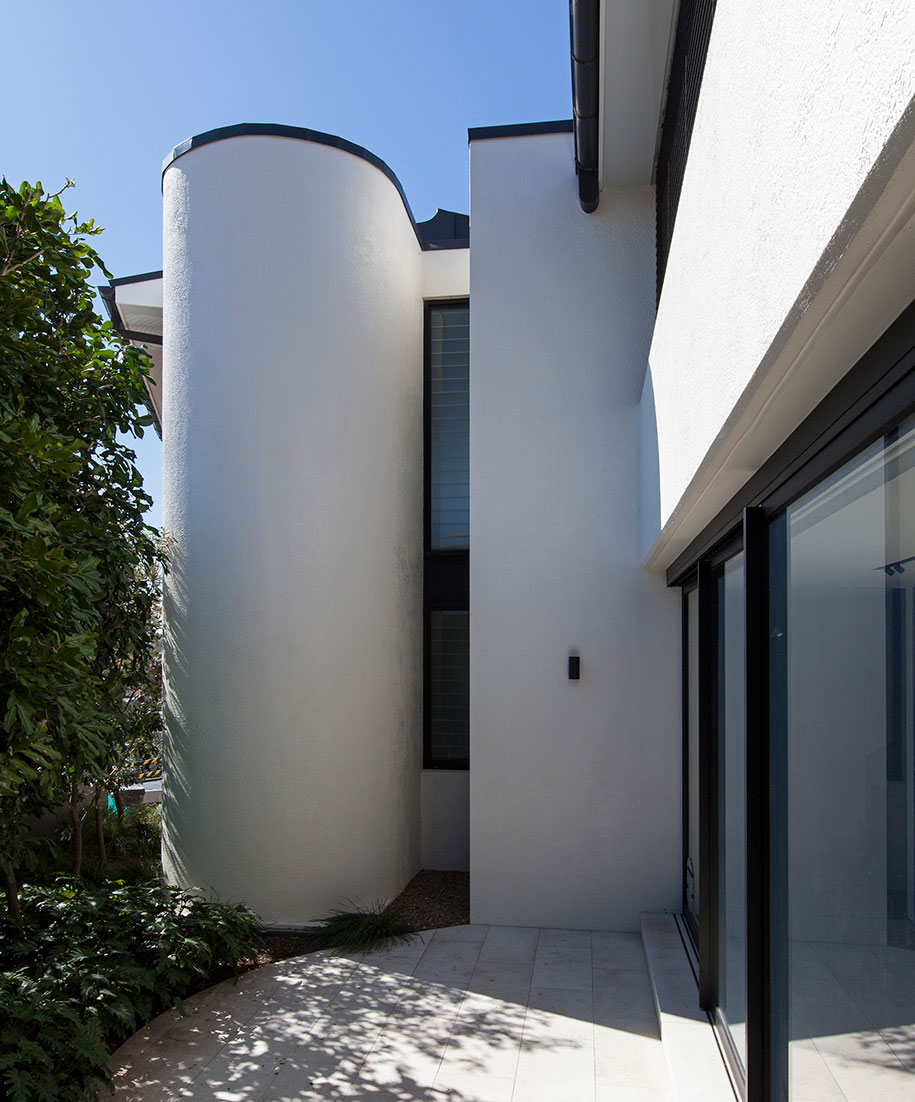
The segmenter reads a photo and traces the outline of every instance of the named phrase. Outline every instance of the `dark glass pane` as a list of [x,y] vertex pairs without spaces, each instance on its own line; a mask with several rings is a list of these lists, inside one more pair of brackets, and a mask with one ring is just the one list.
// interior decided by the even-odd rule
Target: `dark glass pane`
[[697,930],[700,916],[699,902],[700,898],[699,889],[700,866],[699,849],[699,675],[698,589],[694,588],[686,594],[687,642],[687,761],[688,812],[687,817],[687,859],[685,873],[685,903],[687,910],[695,919]]
[[466,762],[469,757],[469,613],[465,611],[432,611],[430,615],[429,668],[430,756],[433,762]]
[[429,477],[430,545],[432,549],[465,548],[469,547],[469,308],[444,306],[429,311],[430,362],[429,381],[430,440]]
[[728,560],[721,569],[718,585],[718,786],[720,800],[718,852],[719,886],[718,1005],[742,1065],[746,1066],[746,847],[745,842],[746,786],[745,655],[744,646],[745,626],[744,560],[742,552]]

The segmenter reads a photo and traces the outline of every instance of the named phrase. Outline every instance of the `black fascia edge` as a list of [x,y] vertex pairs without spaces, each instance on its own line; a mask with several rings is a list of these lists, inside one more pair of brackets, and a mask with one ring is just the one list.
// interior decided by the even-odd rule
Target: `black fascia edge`
[[163,274],[163,270],[156,270],[131,276],[114,278],[109,280],[109,284],[111,288],[123,285],[133,284],[156,280],[162,278]]
[[100,286],[98,289],[99,293],[113,326],[119,333],[123,334],[125,330],[125,326],[116,303],[115,282],[112,280],[108,286]]
[[[338,136],[306,128],[283,124],[259,123],[242,123],[216,128],[188,138],[176,145],[163,162],[162,173],[178,158],[196,148],[219,141],[241,136],[261,136],[282,137],[305,141],[334,148],[361,158],[380,170],[393,184],[399,193],[421,248],[426,250],[428,246],[419,232],[416,221],[400,181],[387,163],[367,149]],[[462,247],[457,244],[449,247]]]
[[576,171],[579,183],[579,197],[582,210],[589,214],[597,210],[599,200],[598,162],[599,158],[599,61],[600,39],[600,0],[570,0],[570,47]]
[[[133,277],[125,277],[110,280],[109,285],[98,287],[100,296],[115,330],[127,340],[150,344],[162,345],[162,336],[141,333],[127,329],[117,306],[115,287],[122,284],[141,282],[161,277],[162,271]],[[146,406],[153,419],[153,424],[158,437],[162,439],[162,426],[150,393],[148,383],[146,385],[147,399]]]
[[480,140],[552,134],[573,132],[573,119],[492,126],[468,128],[468,142]]

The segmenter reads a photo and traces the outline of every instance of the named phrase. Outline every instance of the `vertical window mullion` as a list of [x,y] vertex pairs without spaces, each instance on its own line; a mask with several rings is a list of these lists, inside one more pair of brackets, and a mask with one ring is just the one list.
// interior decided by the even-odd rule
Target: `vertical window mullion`
[[[693,771],[695,758],[694,726],[691,722],[694,707],[698,704],[696,691],[691,684],[697,673],[695,666],[698,648],[691,654],[690,641],[691,633],[698,628],[694,623],[697,613],[697,608],[690,609],[690,597],[696,592],[695,581],[691,587],[682,589],[681,596],[682,752],[682,910],[694,943],[698,950],[699,926],[697,919],[699,912],[698,883],[698,821],[691,817],[693,807],[698,807],[698,792],[694,791]],[[691,863],[695,858],[695,868]]]
[[717,584],[714,572],[708,561],[700,561],[698,568],[699,667],[698,672],[699,703],[700,871],[699,984],[701,1008],[713,1012],[717,1001],[718,979],[718,905],[719,901],[718,836],[719,829],[718,758],[718,708],[717,643],[718,629]]
[[770,738],[770,614],[769,525],[762,509],[755,506],[744,510],[745,626],[746,759],[747,771],[746,815],[747,862],[747,1076],[748,1102],[773,1102],[786,1096],[773,1092],[773,1009],[771,979],[773,974],[772,911],[771,784],[772,758]]

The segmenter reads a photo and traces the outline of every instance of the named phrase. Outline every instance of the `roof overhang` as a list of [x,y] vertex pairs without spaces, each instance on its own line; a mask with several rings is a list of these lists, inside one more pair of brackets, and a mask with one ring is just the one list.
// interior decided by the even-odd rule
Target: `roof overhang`
[[155,421],[156,430],[161,437],[162,331],[162,271],[158,271],[111,280],[108,287],[100,287],[100,294],[114,326],[127,339],[146,350],[151,359],[150,376],[147,380],[147,405]]
[[[162,356],[163,274],[161,270],[110,280],[109,286],[102,286],[99,290],[112,323],[119,333],[132,343],[145,349],[150,358],[150,374],[146,381],[147,407],[152,414],[157,432],[162,436]],[[467,296],[469,277],[467,255],[469,247],[469,215],[440,209],[432,219],[414,225],[424,256],[436,258],[424,264],[424,293],[431,297]]]
[[589,213],[596,210],[602,188],[645,185],[652,181],[665,100],[669,66],[679,0],[570,0],[570,23],[576,163],[581,205]]

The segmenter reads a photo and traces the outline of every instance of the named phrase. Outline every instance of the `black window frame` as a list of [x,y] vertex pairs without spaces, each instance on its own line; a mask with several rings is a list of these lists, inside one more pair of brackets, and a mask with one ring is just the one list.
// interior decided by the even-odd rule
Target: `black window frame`
[[[695,885],[693,889],[693,895],[699,915],[699,922],[689,906],[690,891],[688,882],[690,854],[690,780],[691,772],[689,736],[689,722],[692,703],[690,698],[689,625],[688,594],[698,590],[698,576],[694,574],[681,583],[681,710],[682,742],[681,815],[681,905],[684,922],[694,949],[698,952],[702,913],[700,900],[696,898]],[[697,823],[697,831],[701,842],[702,833],[701,825]],[[697,697],[702,694],[697,677]],[[698,617],[698,595],[697,591],[697,621]],[[702,809],[700,803],[699,810],[701,817]],[[700,854],[700,864],[704,863]]]
[[469,612],[469,548],[431,548],[431,494],[432,490],[431,467],[431,336],[430,315],[433,310],[452,308],[469,310],[470,300],[464,297],[427,300],[424,304],[424,565],[423,592],[423,768],[430,770],[469,770],[469,756],[465,759],[444,759],[434,757],[432,751],[431,708],[431,612]]

